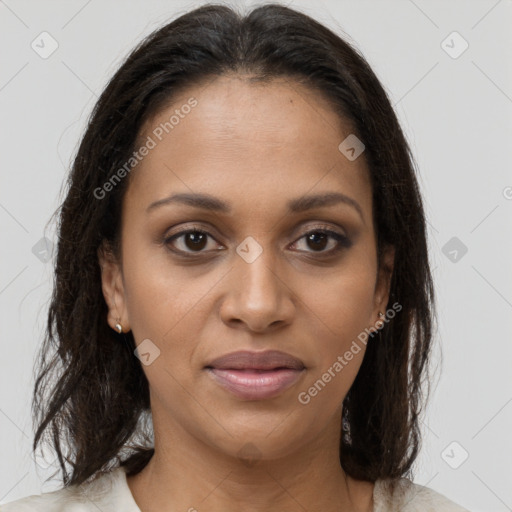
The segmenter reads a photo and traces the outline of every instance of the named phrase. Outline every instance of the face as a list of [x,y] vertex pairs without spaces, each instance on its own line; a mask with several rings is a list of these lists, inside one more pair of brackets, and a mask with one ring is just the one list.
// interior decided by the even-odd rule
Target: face
[[[373,327],[387,304],[392,254],[388,252],[379,271],[372,211],[372,194],[364,154],[351,162],[337,147],[351,133],[323,97],[299,84],[282,79],[265,84],[250,84],[244,78],[224,76],[207,85],[191,88],[146,123],[139,139],[152,148],[132,172],[122,206],[122,264],[100,252],[104,296],[109,306],[109,322],[113,329],[119,318],[125,332],[131,330],[143,356],[143,369],[149,382],[155,432],[180,432],[229,455],[237,455],[250,441],[263,457],[274,458],[296,450],[330,427],[339,437],[342,402],[361,365],[366,345],[357,339],[366,328]],[[211,368],[212,361],[237,351],[251,352],[249,360],[237,358]],[[266,358],[264,351],[282,351],[289,359]]]

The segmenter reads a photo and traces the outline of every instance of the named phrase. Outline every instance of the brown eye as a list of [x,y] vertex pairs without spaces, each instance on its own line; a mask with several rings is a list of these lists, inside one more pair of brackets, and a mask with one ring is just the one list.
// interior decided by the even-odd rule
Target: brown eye
[[311,248],[316,251],[318,250],[323,251],[328,244],[329,235],[321,232],[315,232],[307,235],[306,238],[307,242]]
[[[211,235],[207,232],[196,228],[189,230],[183,231],[165,239],[164,244],[173,246],[178,252],[202,252],[207,245],[208,239]],[[181,247],[175,247],[175,241],[181,241]]]
[[[353,243],[345,236],[339,233],[330,230],[322,229],[317,229],[304,234],[299,240],[305,240],[307,247],[311,250],[307,250],[304,252],[316,252],[322,254],[336,253],[343,248],[349,248]],[[329,245],[329,241],[330,239],[335,241],[330,244],[331,248],[326,249]],[[298,241],[293,244],[297,245]]]

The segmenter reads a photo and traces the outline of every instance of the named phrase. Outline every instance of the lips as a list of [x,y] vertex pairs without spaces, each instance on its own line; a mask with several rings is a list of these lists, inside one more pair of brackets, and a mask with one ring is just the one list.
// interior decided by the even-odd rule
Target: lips
[[302,361],[284,352],[273,350],[260,352],[241,351],[232,353],[219,357],[207,365],[206,368],[213,368],[223,370],[264,370],[288,369],[301,370],[305,368]]
[[243,351],[229,354],[216,359],[209,364],[205,368],[216,383],[233,395],[246,400],[257,400],[268,399],[278,396],[295,384],[301,377],[305,371],[305,367],[301,360],[283,352],[278,351],[254,352]]

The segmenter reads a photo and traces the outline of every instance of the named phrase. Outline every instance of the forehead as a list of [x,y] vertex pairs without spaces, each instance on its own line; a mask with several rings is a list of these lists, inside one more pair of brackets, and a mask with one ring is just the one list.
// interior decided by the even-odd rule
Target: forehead
[[338,146],[351,132],[350,125],[342,120],[322,95],[290,79],[277,79],[267,83],[250,82],[247,77],[223,76],[212,81],[188,88],[146,122],[138,140],[153,147],[132,172],[132,182],[128,190],[127,200],[153,201],[173,192],[195,192],[206,191],[226,198],[259,199],[261,204],[262,194],[269,200],[279,201],[283,195],[298,196],[313,192],[335,189],[358,196],[360,201],[369,201],[368,174],[364,157],[351,162],[339,151]]

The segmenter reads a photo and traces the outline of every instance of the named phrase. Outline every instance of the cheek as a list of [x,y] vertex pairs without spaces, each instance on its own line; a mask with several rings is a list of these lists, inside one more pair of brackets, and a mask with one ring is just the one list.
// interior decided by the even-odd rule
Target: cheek
[[319,415],[324,417],[334,413],[341,404],[356,376],[362,363],[366,349],[367,334],[364,330],[372,325],[373,298],[375,283],[374,274],[375,270],[370,261],[359,259],[359,261],[339,271],[320,287],[317,294],[310,291],[315,288],[311,281],[305,282],[303,291],[306,302],[307,319],[304,323],[304,328],[312,342],[311,346],[314,351],[310,353],[313,363],[306,381],[301,390],[304,394],[299,397],[299,402],[305,404],[310,400]]
[[125,277],[125,291],[126,305],[130,321],[130,325],[137,344],[148,337],[160,350],[165,359],[171,352],[175,361],[190,356],[194,349],[193,340],[197,339],[203,320],[204,310],[201,306],[205,294],[215,283],[214,279],[192,279],[186,269],[173,267],[161,248],[162,253],[155,258],[148,252],[134,250],[126,256],[123,262]]
[[325,331],[326,346],[332,348],[342,348],[344,343],[356,336],[363,330],[373,324],[372,319],[374,301],[375,281],[375,268],[370,261],[353,257],[354,264],[347,263],[331,273],[320,282],[313,276],[305,279],[302,288],[306,305],[311,312],[310,317],[318,319],[317,326]]
[[187,306],[185,299],[189,296],[194,287],[194,281],[184,279],[185,273],[178,268],[174,268],[165,247],[160,246],[146,235],[143,226],[138,226],[134,220],[133,229],[122,234],[124,238],[123,256],[124,290],[129,312],[130,322],[135,329],[146,328],[150,326],[154,334],[163,335],[183,316]]

